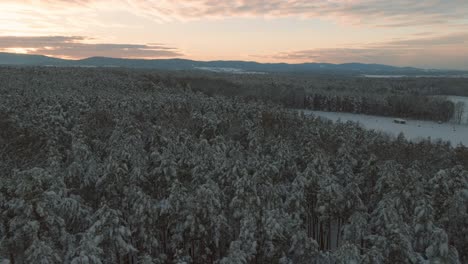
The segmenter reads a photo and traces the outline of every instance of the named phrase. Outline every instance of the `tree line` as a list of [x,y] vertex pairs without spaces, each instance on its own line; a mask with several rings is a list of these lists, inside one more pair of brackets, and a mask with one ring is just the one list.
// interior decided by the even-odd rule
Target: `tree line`
[[[331,83],[327,86],[318,85],[309,80],[302,83],[301,79],[297,80],[280,75],[271,77],[265,80],[266,76],[239,77],[239,80],[232,80],[232,76],[226,75],[192,73],[186,77],[179,73],[161,78],[169,85],[179,85],[190,88],[196,91],[200,91],[210,96],[216,95],[237,96],[255,100],[271,101],[287,107],[301,109],[309,109],[321,111],[343,112],[417,119],[447,122],[455,118],[456,110],[455,104],[442,96],[436,96],[438,89],[423,89],[416,93],[413,87],[404,88],[403,84],[395,85],[393,79],[388,79],[387,87],[383,90],[376,88],[355,88],[356,82],[352,77],[338,78],[334,82],[324,77],[316,77],[317,82]],[[383,79],[377,83],[386,83]],[[345,81],[350,81],[346,86]],[[360,84],[365,86],[366,82]],[[259,81],[266,81],[264,84]]]
[[384,116],[388,116],[410,118],[422,120],[429,120],[446,122],[451,120],[455,113],[455,104],[449,101],[440,98],[417,96],[398,96],[396,95],[380,98],[361,96],[354,97],[345,95],[345,96],[334,95],[312,94],[305,97],[304,108],[315,110],[338,112],[343,112],[364,114]]

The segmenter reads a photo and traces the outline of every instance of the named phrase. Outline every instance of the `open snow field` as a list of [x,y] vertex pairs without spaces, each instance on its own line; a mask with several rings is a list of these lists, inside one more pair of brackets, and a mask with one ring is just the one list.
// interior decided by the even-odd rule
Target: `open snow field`
[[458,125],[446,123],[440,124],[431,121],[407,120],[407,124],[397,124],[393,122],[394,118],[347,113],[328,112],[303,110],[305,114],[315,115],[320,117],[329,119],[336,122],[339,118],[343,122],[350,121],[357,122],[365,128],[388,133],[396,136],[401,132],[403,132],[406,138],[412,140],[416,141],[421,139],[430,137],[432,140],[441,139],[445,141],[450,141],[455,146],[460,143],[468,147],[468,125]]

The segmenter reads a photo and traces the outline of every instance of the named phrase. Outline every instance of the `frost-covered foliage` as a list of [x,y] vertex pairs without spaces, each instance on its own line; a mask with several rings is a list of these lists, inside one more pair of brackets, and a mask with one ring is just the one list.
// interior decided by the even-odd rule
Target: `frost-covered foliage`
[[104,69],[1,68],[0,80],[0,262],[19,263],[70,263],[74,264],[135,263],[402,263],[468,263],[468,195],[467,148],[427,142],[415,144],[400,138],[394,140],[372,131],[367,131],[352,123],[333,123],[292,113],[277,106],[235,98],[209,97],[185,87],[161,85],[156,74]]
[[201,91],[209,95],[241,96],[263,100],[270,100],[289,108],[304,109],[319,111],[357,113],[362,114],[439,121],[449,121],[456,113],[455,101],[440,95],[459,95],[467,93],[467,81],[463,78],[370,78],[339,75],[281,74],[234,75],[224,74],[213,74],[194,72],[172,73],[167,75],[167,83],[179,82],[187,85],[197,91]]

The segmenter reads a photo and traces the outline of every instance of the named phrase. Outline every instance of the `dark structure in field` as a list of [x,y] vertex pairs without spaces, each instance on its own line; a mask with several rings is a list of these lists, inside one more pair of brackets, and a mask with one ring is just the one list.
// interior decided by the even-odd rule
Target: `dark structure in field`
[[407,122],[407,121],[403,119],[397,118],[398,119],[394,119],[393,122],[399,124],[406,124]]

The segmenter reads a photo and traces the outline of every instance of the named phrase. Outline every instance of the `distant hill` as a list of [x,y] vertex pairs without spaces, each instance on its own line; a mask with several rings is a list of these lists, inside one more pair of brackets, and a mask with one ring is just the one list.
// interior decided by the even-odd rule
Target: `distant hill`
[[58,65],[56,66],[64,64],[68,61],[64,60],[45,56],[39,55],[16,54],[8,53],[0,53],[0,64],[5,65]]
[[289,64],[285,63],[263,63],[244,61],[197,61],[182,59],[157,59],[153,60],[135,59],[125,59],[101,57],[93,57],[80,60],[67,60],[38,55],[15,54],[9,53],[0,53],[0,65],[47,66],[80,67],[118,67],[148,69],[171,70],[206,70],[220,72],[226,72],[241,73],[245,72],[268,73],[274,72],[285,73],[319,73],[340,74],[363,75],[379,75],[427,76],[462,75],[467,75],[468,72],[459,71],[437,70],[427,70],[409,67],[399,67],[377,64],[349,63],[342,64],[316,63]]

